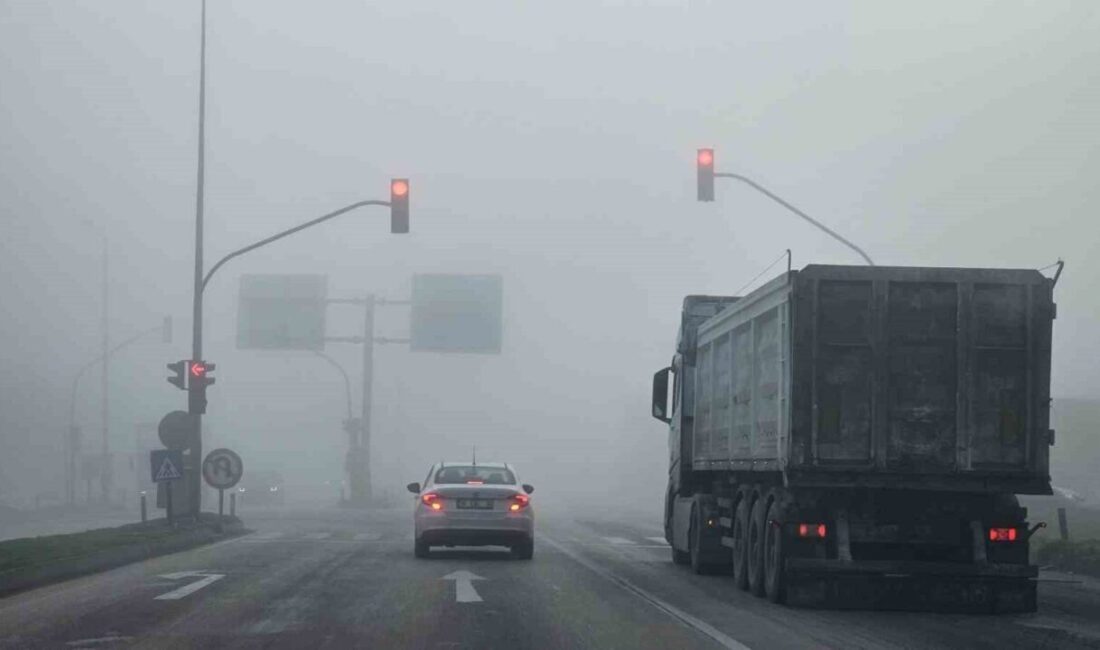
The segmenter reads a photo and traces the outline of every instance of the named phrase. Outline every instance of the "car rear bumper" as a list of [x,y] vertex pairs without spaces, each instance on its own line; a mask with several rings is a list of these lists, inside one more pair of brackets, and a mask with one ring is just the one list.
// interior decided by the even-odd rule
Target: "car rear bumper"
[[529,532],[517,530],[455,529],[436,529],[423,532],[420,537],[421,541],[431,546],[447,545],[460,546],[510,546],[530,541],[532,537]]
[[534,522],[532,517],[511,515],[497,516],[464,516],[449,513],[445,515],[434,514],[418,517],[416,529],[417,538],[431,545],[502,545],[506,546],[532,539],[534,530]]

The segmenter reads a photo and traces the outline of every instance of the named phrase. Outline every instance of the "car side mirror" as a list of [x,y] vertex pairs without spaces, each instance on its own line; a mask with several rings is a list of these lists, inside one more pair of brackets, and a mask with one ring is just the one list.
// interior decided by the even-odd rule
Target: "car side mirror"
[[533,493],[534,489],[533,485],[528,484],[524,484],[523,483],[522,488],[527,494],[529,494]]
[[670,368],[664,368],[654,374],[652,385],[652,409],[651,413],[654,418],[658,419],[667,424],[671,422],[668,412],[668,400],[669,378]]
[[420,482],[413,482],[408,484],[407,485],[407,490],[414,494],[419,494],[421,490]]

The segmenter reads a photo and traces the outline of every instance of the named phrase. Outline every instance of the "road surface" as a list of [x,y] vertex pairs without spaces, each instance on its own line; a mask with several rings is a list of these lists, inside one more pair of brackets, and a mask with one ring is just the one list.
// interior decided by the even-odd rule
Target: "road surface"
[[330,508],[282,510],[244,516],[255,532],[247,536],[0,599],[0,648],[415,648],[419,649],[510,648],[840,648],[1100,648],[1100,582],[1046,574],[1040,589],[1040,613],[1028,615],[986,616],[809,610],[779,607],[735,589],[728,577],[695,575],[672,563],[659,529],[648,519],[611,520],[540,512],[535,559],[527,563],[495,550],[441,550],[425,561],[412,558],[411,508],[364,513]]

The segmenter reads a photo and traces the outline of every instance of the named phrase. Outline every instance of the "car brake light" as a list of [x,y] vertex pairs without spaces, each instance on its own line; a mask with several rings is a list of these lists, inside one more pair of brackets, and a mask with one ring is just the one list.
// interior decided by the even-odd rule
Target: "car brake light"
[[435,493],[430,492],[422,495],[421,498],[422,502],[433,510],[438,511],[442,509],[442,504],[440,496]]
[[1012,542],[1017,540],[1017,528],[991,528],[989,531],[989,540],[995,542]]
[[516,494],[511,497],[511,502],[508,509],[513,512],[521,510],[529,504],[529,497],[525,494]]
[[803,523],[798,524],[798,535],[802,538],[813,538],[824,539],[827,535],[827,528],[825,524]]
[[466,484],[471,485],[483,485],[484,481],[480,480],[476,480],[472,479],[473,480],[468,480],[467,479]]

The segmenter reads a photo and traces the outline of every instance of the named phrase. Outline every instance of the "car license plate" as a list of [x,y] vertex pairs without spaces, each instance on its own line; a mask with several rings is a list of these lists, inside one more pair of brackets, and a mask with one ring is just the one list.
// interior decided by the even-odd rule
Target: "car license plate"
[[468,499],[459,499],[457,503],[458,509],[468,509],[489,510],[493,509],[493,504],[492,500]]

